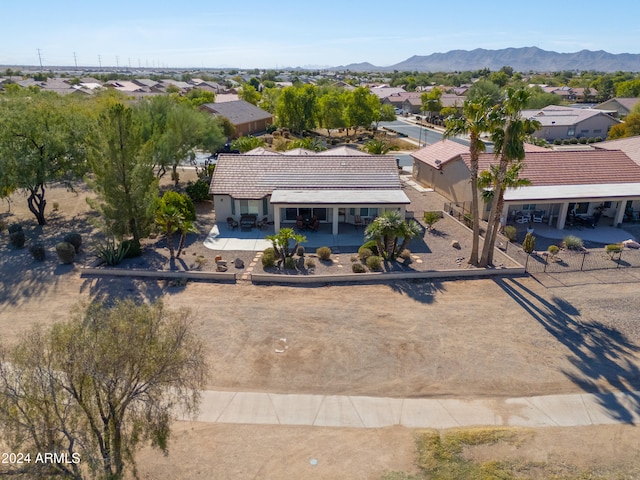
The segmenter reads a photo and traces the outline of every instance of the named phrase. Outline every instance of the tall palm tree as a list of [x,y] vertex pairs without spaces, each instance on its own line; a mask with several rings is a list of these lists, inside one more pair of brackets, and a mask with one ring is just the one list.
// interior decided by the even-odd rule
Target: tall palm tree
[[173,205],[166,205],[159,209],[156,215],[156,223],[167,240],[167,245],[169,249],[171,259],[175,259],[174,234],[177,232],[184,226],[184,217],[180,211]]
[[[478,186],[482,191],[481,195],[486,204],[493,201],[497,189],[498,175],[498,167],[495,165],[491,165],[489,170],[485,170],[479,173]],[[529,179],[519,177],[519,173],[525,165],[523,161],[514,161],[508,168],[503,181],[505,188],[510,188],[515,189],[523,186],[527,186],[531,184]],[[504,199],[503,197],[497,207],[499,212],[502,212],[504,205]]]
[[446,129],[443,138],[448,138],[458,135],[469,135],[470,171],[470,178],[472,197],[471,213],[473,233],[471,254],[468,263],[478,265],[479,253],[480,221],[479,210],[478,187],[479,154],[485,151],[485,145],[481,138],[482,133],[490,132],[492,123],[492,111],[491,100],[487,95],[472,101],[468,100],[463,103],[463,115],[459,117],[452,117],[446,120]]
[[479,264],[482,268],[493,264],[493,254],[500,221],[501,209],[504,203],[504,192],[507,187],[506,180],[509,167],[513,162],[523,160],[525,156],[524,144],[526,137],[541,127],[537,120],[522,118],[521,111],[526,106],[531,94],[527,88],[507,88],[505,97],[498,111],[499,117],[499,123],[493,123],[491,137],[494,142],[495,154],[499,161],[495,174],[495,191],[488,222],[487,232]]

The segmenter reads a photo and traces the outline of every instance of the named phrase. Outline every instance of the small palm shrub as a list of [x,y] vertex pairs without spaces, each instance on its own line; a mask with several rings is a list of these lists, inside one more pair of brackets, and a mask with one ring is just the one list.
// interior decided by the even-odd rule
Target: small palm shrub
[[24,232],[21,230],[18,231],[10,232],[9,237],[9,244],[15,248],[20,249],[24,247],[26,239]]
[[515,242],[517,238],[517,228],[511,225],[508,225],[504,227],[504,234],[510,242]]
[[530,254],[534,251],[535,247],[535,238],[531,233],[527,233],[523,242],[522,249],[528,254]]
[[316,266],[315,260],[313,258],[309,257],[308,256],[305,260],[304,264],[305,268],[310,269],[314,269]]
[[578,237],[573,235],[569,235],[565,237],[564,236],[563,243],[565,247],[566,248],[570,250],[581,250],[583,247],[583,240]]
[[331,256],[331,249],[329,247],[323,246],[325,247],[320,247],[316,250],[316,254],[321,260],[326,261],[330,260]]
[[352,265],[352,269],[353,273],[365,273],[366,271],[366,269],[364,265],[360,263],[353,263]]
[[367,258],[366,262],[366,266],[372,271],[381,271],[382,269],[382,259],[380,256],[372,255]]
[[38,242],[29,246],[29,251],[35,260],[40,261],[44,261],[45,259],[46,254],[44,244]]
[[285,269],[291,270],[295,270],[296,268],[296,263],[294,258],[289,256],[285,258],[284,265]]
[[69,243],[73,245],[75,250],[75,253],[79,253],[82,242],[82,239],[80,234],[76,232],[73,232],[66,234],[63,239],[63,241]]
[[59,260],[64,264],[69,264],[73,262],[75,258],[75,249],[73,245],[67,242],[61,242],[56,245],[56,250]]
[[361,261],[366,261],[369,257],[373,255],[373,254],[372,250],[364,246],[363,246],[358,249],[358,256]]

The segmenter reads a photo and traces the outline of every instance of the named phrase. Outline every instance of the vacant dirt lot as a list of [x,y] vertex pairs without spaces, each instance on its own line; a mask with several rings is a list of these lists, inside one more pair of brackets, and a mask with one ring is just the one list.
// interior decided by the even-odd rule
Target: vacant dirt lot
[[[210,347],[211,375],[208,387],[215,389],[408,397],[423,396],[512,396],[640,388],[640,298],[637,294],[639,269],[493,280],[433,282],[401,282],[391,285],[361,285],[294,287],[190,283],[181,289],[161,282],[81,277],[77,268],[47,264],[41,267],[24,258],[16,263],[6,249],[6,231],[0,235],[0,340],[13,343],[30,325],[47,325],[66,318],[72,306],[81,301],[104,301],[128,296],[147,301],[162,299],[170,308],[191,308],[197,330]],[[140,471],[148,478],[378,478],[387,470],[413,471],[413,436],[409,429],[356,430],[179,423],[169,458],[144,452]],[[630,469],[638,466],[632,448],[640,439],[634,426],[610,426],[587,429],[547,429],[536,432],[536,441],[524,444],[517,452],[534,461],[541,458],[588,468],[594,458]],[[71,197],[59,206],[69,222],[86,219],[87,212]],[[287,338],[289,349],[281,354],[274,352],[281,337]],[[60,232],[45,227],[42,234],[53,240]],[[503,459],[508,453],[497,448],[487,453]],[[313,457],[319,461],[314,468],[309,462]]]

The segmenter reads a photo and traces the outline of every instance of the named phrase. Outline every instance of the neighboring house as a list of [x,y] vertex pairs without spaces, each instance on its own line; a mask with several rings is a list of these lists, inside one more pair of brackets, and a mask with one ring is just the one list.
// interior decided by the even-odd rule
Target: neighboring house
[[623,118],[629,114],[635,105],[640,102],[640,98],[616,97],[599,104],[593,108],[597,109],[609,114],[617,118]]
[[210,188],[217,220],[223,223],[228,216],[237,219],[242,215],[253,214],[259,219],[266,217],[273,221],[276,233],[283,227],[294,227],[298,216],[317,216],[321,223],[330,224],[334,235],[339,234],[341,224],[355,224],[357,216],[365,222],[388,210],[398,211],[404,217],[409,200],[402,188],[394,156],[363,155],[323,155],[321,159],[313,155],[290,156],[277,154],[269,155],[262,152],[258,160],[254,155],[220,154],[213,175]]
[[411,99],[417,99],[418,103],[420,103],[420,96],[423,94],[420,92],[409,92],[404,91],[393,93],[381,99],[381,104],[391,104],[394,108],[398,108],[402,109],[406,100]]
[[246,136],[265,132],[270,125],[273,124],[273,115],[266,111],[243,100],[236,100],[234,101],[209,103],[203,104],[200,108],[212,114],[221,116],[227,118],[236,130],[236,137],[242,136]]
[[629,137],[613,140],[596,143],[591,145],[592,148],[598,150],[619,150],[623,152],[637,164],[640,166],[640,136],[632,136],[634,137]]
[[521,117],[539,121],[542,127],[534,133],[535,137],[543,139],[549,142],[574,138],[594,138],[599,137],[603,139],[607,137],[609,129],[620,122],[611,116],[600,110],[568,107],[564,106],[551,105],[539,110],[522,110]]
[[[369,89],[371,93],[375,94],[381,101],[390,96],[399,94],[403,93],[407,93],[406,90],[400,87],[379,86],[377,87],[372,87]],[[343,83],[345,82],[340,82]]]
[[[507,190],[505,194],[504,218],[512,219],[516,212],[538,212],[544,222],[559,229],[563,229],[569,212],[575,209],[575,213],[590,215],[600,206],[603,210],[602,215],[610,217],[613,226],[624,222],[626,209],[640,210],[640,166],[622,151],[593,150],[589,151],[556,151],[525,144],[526,156],[524,160],[525,166],[519,176],[531,181],[531,185]],[[422,184],[433,189],[455,203],[471,202],[470,171],[470,155],[467,147],[446,139],[412,153],[414,160],[413,177]],[[479,170],[486,170],[497,161],[493,154],[481,154]],[[489,205],[485,205],[482,215],[485,220],[488,216]]]
[[[406,112],[416,114],[426,113],[428,116],[429,112],[423,112],[422,105],[422,101],[420,96],[416,97],[411,97],[406,99],[403,103],[401,108]],[[452,94],[443,93],[440,98],[440,102],[443,108],[448,107],[461,109],[464,103],[465,97]]]

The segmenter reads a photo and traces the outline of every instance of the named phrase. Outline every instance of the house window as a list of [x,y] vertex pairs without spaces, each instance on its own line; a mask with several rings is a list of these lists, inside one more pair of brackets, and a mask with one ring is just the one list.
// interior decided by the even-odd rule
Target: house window
[[569,127],[567,131],[567,136],[572,137],[575,135],[575,127]]
[[245,214],[250,214],[259,215],[260,207],[260,200],[240,200],[240,214],[244,215]]
[[269,203],[267,197],[265,197],[264,199],[263,197],[262,203],[263,215],[266,216],[269,214],[269,210],[268,203]]
[[284,219],[287,221],[295,221],[298,215],[298,209],[296,208],[286,208],[285,211]]
[[536,209],[536,204],[523,204],[522,209],[524,211],[535,211]]
[[602,133],[602,129],[594,129],[593,133],[597,136],[601,134]]
[[317,217],[319,221],[326,221],[327,219],[327,209],[325,208],[313,208],[312,213],[313,213],[312,217],[313,216]]
[[284,221],[296,221],[297,217],[310,218],[315,216],[321,221],[327,221],[327,208],[308,208],[310,207],[294,208],[293,207],[284,209]]
[[376,217],[378,214],[378,208],[360,208],[360,216],[367,217]]

